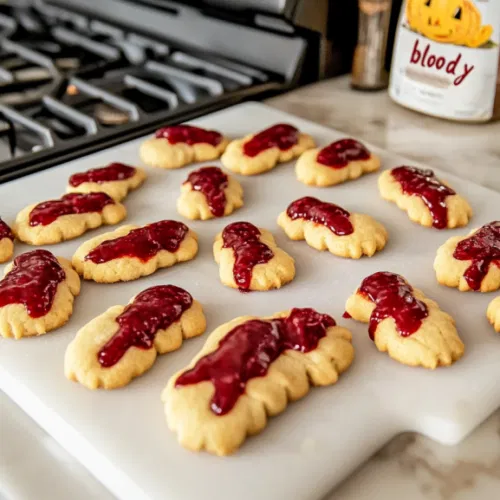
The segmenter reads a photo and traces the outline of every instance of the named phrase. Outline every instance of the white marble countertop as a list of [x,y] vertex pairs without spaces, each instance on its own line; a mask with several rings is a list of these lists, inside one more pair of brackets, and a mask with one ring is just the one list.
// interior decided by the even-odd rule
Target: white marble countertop
[[[358,138],[406,157],[450,172],[456,175],[500,191],[500,122],[480,125],[466,125],[440,120],[413,112],[394,104],[385,92],[355,92],[350,88],[348,76],[321,82],[269,100],[268,103],[280,109],[345,132]],[[395,438],[331,493],[325,500],[459,500],[495,500],[500,497],[500,409],[459,445],[452,447],[442,446],[420,435],[405,433]]]
[[[369,93],[354,92],[349,87],[348,79],[344,77],[306,87],[268,101],[273,106],[337,129],[407,157],[447,171],[500,191],[500,123],[484,125],[461,125],[438,120],[408,111],[392,103],[385,92]],[[495,500],[500,497],[500,409],[458,446],[444,447],[421,436],[407,433],[396,437],[323,500],[479,500]],[[112,500],[112,496],[78,463],[0,391],[0,500]]]

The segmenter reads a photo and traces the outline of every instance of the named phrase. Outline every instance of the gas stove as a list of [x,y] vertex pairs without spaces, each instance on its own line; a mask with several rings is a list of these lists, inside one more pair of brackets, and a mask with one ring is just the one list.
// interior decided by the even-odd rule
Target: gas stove
[[[244,2],[244,10],[227,10],[228,1],[212,0],[197,2],[98,0],[53,2],[34,0],[0,1],[0,183],[147,133],[162,125],[185,121],[244,99],[267,96],[318,78],[321,72],[320,32],[294,24],[288,1],[255,2],[258,9],[251,10],[252,1]],[[278,10],[269,9],[276,3]]]

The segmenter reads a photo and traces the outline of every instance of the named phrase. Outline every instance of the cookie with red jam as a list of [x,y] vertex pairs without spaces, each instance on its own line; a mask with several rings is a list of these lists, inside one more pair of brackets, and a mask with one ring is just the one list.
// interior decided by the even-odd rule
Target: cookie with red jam
[[201,305],[184,289],[171,285],[160,285],[146,289],[133,298],[127,306],[114,306],[88,323],[79,331],[66,350],[64,364],[65,375],[69,379],[80,383],[90,389],[113,389],[127,385],[134,378],[140,376],[152,367],[158,355],[178,350],[186,339],[200,335],[205,331],[206,321]]
[[313,139],[310,135],[301,132],[295,127],[289,124],[276,124],[262,131],[231,142],[222,156],[221,161],[224,167],[235,173],[243,175],[255,175],[263,173],[272,169],[281,163],[287,162],[299,156],[305,151],[316,146]]
[[284,411],[290,402],[303,398],[312,386],[326,386],[335,384],[352,363],[354,355],[350,330],[336,325],[332,317],[309,308],[295,309],[267,317],[242,316],[218,327],[211,333],[203,347],[188,366],[171,377],[162,395],[168,427],[175,432],[181,445],[193,451],[205,450],[216,455],[228,455],[241,446],[247,437],[261,432],[266,426],[268,418]]
[[96,193],[72,193],[64,195],[59,199],[46,201],[28,206],[17,215],[13,228],[16,237],[23,242],[33,245],[39,245],[54,244],[79,237],[89,230],[105,225],[117,224],[127,216],[125,206],[118,202],[105,193],[98,192]]
[[80,246],[75,253],[72,260],[73,265],[77,272],[85,279],[103,283],[110,283],[135,280],[143,276],[147,276],[162,268],[170,267],[178,263],[191,260],[196,256],[198,250],[197,235],[181,222],[170,220],[164,220],[140,227],[132,225],[125,225],[111,232],[100,235],[87,241]]
[[365,174],[373,172],[380,168],[380,158],[358,141],[351,138],[345,138],[334,142],[323,148],[315,148],[304,152],[297,161],[295,168],[296,176],[299,181],[307,185],[322,187],[333,186],[351,180],[356,179]]
[[6,266],[4,277],[0,282],[0,335],[4,337],[12,337],[18,339],[23,337],[41,335],[64,325],[72,315],[74,298],[80,291],[80,280],[77,273],[72,268],[70,262],[63,258],[54,256],[50,251],[38,249],[18,255],[12,263]]
[[433,227],[437,229],[450,229],[467,225],[472,215],[472,209],[466,199],[454,191],[449,185],[438,178],[432,170],[406,166],[402,166],[382,172],[378,180],[379,192],[383,199],[393,202],[401,209],[407,212],[409,219],[426,227]]
[[250,291],[254,290],[263,291],[279,288],[295,278],[295,263],[293,258],[277,246],[273,236],[270,232],[247,222],[237,222],[226,226],[224,230],[216,236],[213,249],[215,261],[219,266],[220,280],[224,285],[244,291]]
[[441,309],[436,302],[428,298],[419,290],[414,288],[400,275],[388,272],[378,272],[365,278],[358,289],[348,299],[346,305],[346,314],[356,320],[369,324],[369,334],[379,351],[388,353],[391,358],[403,364],[433,369],[439,366],[449,366],[464,355],[464,345],[459,336],[453,318]]
[[90,169],[84,172],[76,173],[69,178],[68,184],[66,192],[71,193],[86,193],[103,192],[107,194],[116,201],[121,201],[127,196],[129,192],[138,188],[144,181],[146,177],[145,170],[120,163],[114,162],[106,166]]
[[232,213],[243,205],[243,190],[240,183],[232,176],[226,174],[219,168],[215,166],[207,166],[191,172],[181,187],[181,194],[177,202],[177,212],[188,219],[195,220],[199,219],[204,220],[226,216]]
[[388,240],[388,234],[384,226],[370,216],[363,214],[351,213],[339,206],[332,203],[324,202],[314,197],[305,197],[292,202],[285,211],[278,216],[278,224],[291,240],[305,240],[308,245],[320,251],[328,250],[332,254],[342,257],[358,259],[365,255],[371,256],[384,248]]
[[166,169],[176,169],[192,163],[207,161],[218,159],[230,141],[219,132],[189,125],[183,123],[182,125],[168,126],[157,130],[155,136],[146,140],[140,147],[140,156],[143,162],[148,166]]

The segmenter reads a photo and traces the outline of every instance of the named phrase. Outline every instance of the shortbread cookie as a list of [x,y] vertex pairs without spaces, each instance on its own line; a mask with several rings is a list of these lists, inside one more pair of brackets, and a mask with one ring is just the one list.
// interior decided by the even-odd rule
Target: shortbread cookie
[[229,225],[220,233],[216,237],[213,248],[215,261],[219,264],[220,280],[224,285],[244,291],[256,290],[263,291],[278,288],[291,281],[295,275],[295,266],[293,258],[277,246],[273,236],[269,231],[259,228],[248,222],[237,222]]
[[116,201],[121,201],[127,196],[128,192],[138,188],[144,181],[146,177],[144,170],[126,165],[121,163],[112,163],[104,167],[91,169],[85,172],[77,173],[71,176],[66,190],[68,193],[75,192],[80,193],[103,192],[107,194]]
[[3,263],[7,261],[12,257],[14,250],[14,235],[12,231],[8,225],[0,218],[0,263]]
[[91,229],[97,228],[104,224],[115,224],[126,218],[126,210],[123,205],[115,201],[105,193],[92,193],[86,194],[73,193],[64,195],[61,199],[48,201],[28,206],[17,215],[13,230],[19,240],[32,245],[38,245],[53,244],[76,238]]
[[236,173],[244,175],[256,175],[272,169],[280,163],[287,162],[297,157],[308,149],[315,147],[315,143],[311,136],[300,132],[297,128],[287,124],[277,124],[256,134],[249,135],[243,138],[231,142],[222,156],[221,161],[226,168]]
[[162,128],[157,131],[154,138],[147,139],[140,147],[140,156],[143,162],[150,166],[167,169],[176,169],[195,162],[209,161],[219,158],[230,141],[218,132],[188,125],[178,125]]
[[243,191],[239,182],[233,177],[225,174],[220,168],[213,166],[208,166],[195,171],[191,172],[181,188],[181,195],[177,202],[177,209],[180,214],[190,219],[199,219],[204,220],[228,215],[243,205]]
[[489,321],[497,332],[500,332],[500,296],[491,301],[487,310],[487,317]]
[[472,210],[468,202],[447,185],[437,178],[432,170],[425,170],[414,167],[402,166],[384,172],[380,175],[378,185],[382,198],[396,203],[398,207],[407,212],[410,219],[424,226],[442,229],[466,226],[472,216]]
[[313,197],[305,197],[295,201],[288,206],[287,210],[281,213],[278,218],[278,224],[292,240],[305,240],[309,246],[321,251],[328,250],[334,255],[356,259],[364,255],[371,256],[385,247],[388,237],[385,227],[368,215],[351,213],[332,203],[323,202]]
[[50,251],[39,249],[22,254],[15,258],[13,262],[6,267],[4,277],[0,282],[0,335],[4,337],[13,337],[17,339],[28,336],[41,335],[60,327],[66,323],[72,314],[74,298],[80,291],[80,280],[77,274],[66,259],[54,256]]
[[114,306],[85,325],[77,334],[66,350],[64,366],[67,378],[80,383],[90,389],[104,388],[113,389],[127,385],[132,379],[141,375],[152,367],[158,354],[164,354],[179,349],[185,339],[200,335],[206,330],[206,322],[201,305],[187,291],[172,285],[161,285],[146,289],[133,298],[127,306]]
[[461,291],[470,291],[491,292],[500,288],[500,221],[495,221],[474,230],[466,236],[451,237],[438,249],[434,264],[434,268],[438,282],[443,285],[457,288]]
[[346,313],[356,320],[369,324],[369,333],[377,348],[383,352],[388,352],[389,356],[403,364],[433,369],[439,366],[447,366],[461,358],[464,352],[464,346],[458,335],[453,317],[441,310],[436,302],[428,298],[419,290],[414,288],[400,275],[388,272],[379,272],[365,278],[354,294],[347,300]]
[[311,309],[293,309],[265,318],[247,316],[240,317],[222,325],[212,332],[202,349],[187,367],[171,377],[162,395],[168,427],[178,434],[178,440],[182,446],[195,451],[204,450],[219,455],[227,455],[233,452],[245,441],[246,437],[261,432],[266,425],[268,416],[274,416],[284,411],[290,401],[298,400],[308,393],[310,386],[323,386],[335,384],[339,380],[339,375],[348,369],[354,357],[350,331],[335,324],[334,318]]
[[170,220],[164,220],[141,227],[130,225],[122,226],[114,231],[100,235],[87,241],[78,248],[73,257],[72,262],[75,269],[85,279],[103,283],[112,283],[120,281],[131,281],[151,274],[161,268],[170,267],[177,263],[192,260],[198,252],[197,235],[183,223]]
[[380,158],[376,155],[372,153],[362,144],[354,139],[347,138],[334,142],[322,149],[317,148],[304,152],[297,161],[295,168],[297,179],[307,185],[323,187],[336,185],[352,179],[356,179],[364,174],[378,170],[380,167]]

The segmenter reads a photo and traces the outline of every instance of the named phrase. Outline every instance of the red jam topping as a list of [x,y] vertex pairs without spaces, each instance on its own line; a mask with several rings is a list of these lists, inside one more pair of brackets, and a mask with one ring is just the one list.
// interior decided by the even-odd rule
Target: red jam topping
[[44,316],[50,311],[59,283],[63,282],[66,276],[65,272],[53,254],[46,250],[39,249],[22,254],[15,258],[12,270],[0,282],[0,307],[12,304],[20,304],[24,305],[30,317],[37,318]]
[[207,166],[190,173],[186,182],[190,183],[193,190],[201,192],[205,197],[210,210],[215,217],[220,217],[224,215],[226,200],[224,189],[228,186],[228,178],[219,167]]
[[383,320],[390,317],[394,319],[398,331],[401,336],[406,337],[416,332],[420,327],[423,319],[428,316],[428,310],[426,304],[418,299],[414,296],[413,289],[402,276],[388,272],[377,272],[364,279],[358,291],[376,305],[370,317],[369,330],[370,337],[373,341],[377,326]]
[[164,220],[135,229],[126,235],[118,238],[104,241],[92,250],[85,256],[85,260],[89,260],[97,264],[108,262],[114,259],[126,257],[137,258],[144,262],[146,262],[162,250],[173,252],[177,251],[179,247],[189,230],[187,226],[180,222],[169,220]]
[[177,378],[176,387],[195,384],[209,380],[214,386],[215,390],[210,406],[213,413],[217,415],[224,415],[232,409],[246,389],[246,385],[252,378],[265,376],[271,364],[286,350],[293,350],[304,353],[316,348],[320,339],[324,337],[328,328],[336,325],[333,318],[325,314],[321,314],[310,308],[298,309],[294,308],[288,317],[269,320],[250,320],[234,328],[220,341],[217,350],[199,359],[193,368],[183,373]]
[[342,208],[332,203],[323,202],[313,197],[303,197],[290,204],[287,210],[288,217],[293,220],[302,219],[318,224],[322,224],[338,236],[345,236],[353,233],[354,229],[349,219],[350,213]]
[[253,157],[268,149],[276,147],[283,151],[290,149],[292,147],[298,143],[299,135],[299,131],[293,126],[286,124],[277,124],[255,135],[243,145],[243,151],[246,156]]
[[273,258],[274,254],[268,246],[260,241],[261,234],[259,229],[252,224],[245,222],[237,222],[229,225],[225,228],[222,234],[223,242],[223,248],[231,248],[234,253],[235,261],[233,269],[233,273],[234,279],[240,290],[248,290],[250,287],[253,269],[258,264],[263,264],[268,262]]
[[113,366],[123,357],[129,348],[133,347],[146,350],[153,347],[156,335],[159,330],[165,330],[175,322],[179,320],[182,315],[192,304],[192,296],[186,291],[181,288],[171,285],[150,287],[137,295],[131,304],[127,305],[123,312],[115,319],[120,328],[102,348],[97,355],[100,365],[106,368]]
[[8,225],[0,218],[0,240],[7,238],[14,240],[14,235],[12,231]]
[[135,168],[121,163],[112,163],[105,167],[91,169],[85,172],[73,174],[69,180],[69,184],[75,188],[83,183],[89,182],[101,184],[107,182],[119,181],[127,179],[131,177],[135,174],[136,170]]
[[350,319],[353,317],[346,311],[345,311],[342,316],[345,319]]
[[161,139],[167,139],[170,144],[184,143],[190,145],[201,143],[206,143],[216,147],[222,140],[222,135],[218,132],[188,125],[179,125],[175,126],[170,126],[157,130],[155,137]]
[[488,272],[490,265],[493,264],[500,268],[500,221],[494,221],[482,227],[475,233],[469,237],[459,242],[453,254],[454,258],[458,260],[468,260],[472,261],[464,274],[465,279],[472,290],[480,290],[482,282]]
[[370,159],[371,155],[367,148],[363,144],[353,139],[347,138],[332,143],[328,146],[322,149],[318,154],[316,159],[318,163],[330,167],[339,169],[347,166],[352,161],[357,161]]
[[402,166],[396,168],[391,171],[392,176],[400,183],[402,189],[405,194],[419,196],[428,208],[433,218],[433,227],[439,229],[443,229],[447,227],[448,217],[448,212],[446,204],[446,197],[456,194],[454,190],[445,185],[437,178],[432,170],[426,170],[413,167]]
[[42,202],[34,207],[29,216],[29,222],[30,226],[49,225],[59,217],[66,215],[70,215],[94,212],[101,212],[106,205],[114,203],[113,199],[105,193],[98,192],[86,194],[74,193],[64,195],[61,199]]

